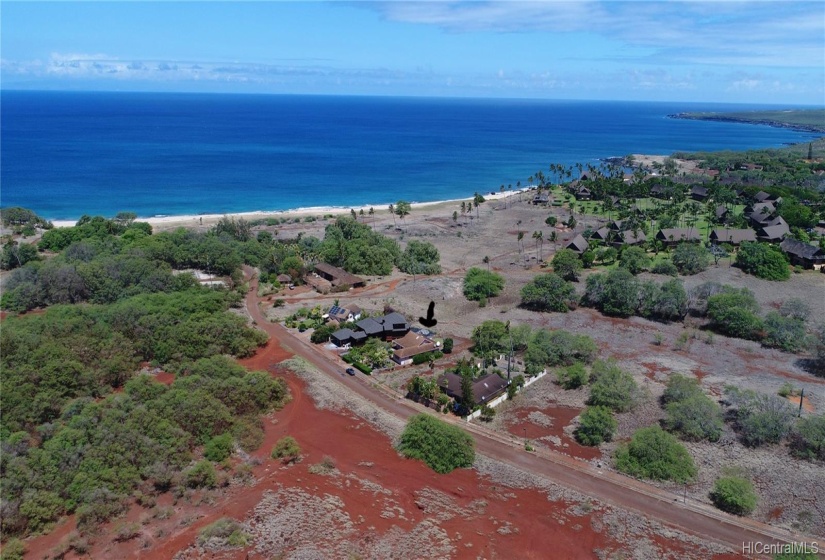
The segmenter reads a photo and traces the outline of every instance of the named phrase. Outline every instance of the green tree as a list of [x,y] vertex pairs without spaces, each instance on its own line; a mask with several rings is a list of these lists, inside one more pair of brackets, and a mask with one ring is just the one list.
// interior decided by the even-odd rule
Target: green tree
[[736,256],[735,264],[745,272],[760,278],[774,281],[787,280],[790,276],[790,270],[787,259],[782,252],[767,244],[755,242],[743,242]]
[[595,307],[606,314],[624,317],[633,315],[636,311],[638,306],[640,285],[639,280],[627,270],[619,268],[610,271],[605,274],[594,274],[587,278],[584,302]]
[[743,477],[735,476],[725,476],[717,479],[711,492],[710,497],[715,506],[721,510],[736,515],[743,516],[751,514],[756,508],[758,499],[753,486],[751,482]]
[[672,261],[681,275],[693,275],[706,270],[710,263],[711,258],[709,252],[699,244],[684,242],[678,244],[674,250],[672,256]]
[[604,406],[618,412],[626,412],[635,407],[640,397],[640,392],[638,386],[630,373],[623,370],[612,360],[604,361],[599,360],[593,364],[591,375],[591,393],[588,404],[599,406]]
[[633,476],[657,480],[671,480],[679,482],[687,482],[695,478],[697,469],[687,449],[672,435],[664,431],[658,426],[639,429],[634,433],[630,442],[619,447],[616,452],[616,467],[620,471]]
[[534,277],[532,281],[523,287],[521,293],[523,306],[539,311],[566,312],[576,301],[575,289],[571,283],[567,282],[555,273],[545,273]]
[[454,340],[451,338],[445,338],[443,341],[443,350],[445,354],[451,354],[454,346]]
[[405,217],[411,213],[411,205],[408,201],[399,200],[395,205],[394,211],[402,220],[405,224]]
[[441,421],[426,414],[412,416],[400,438],[399,450],[405,457],[422,460],[435,471],[442,474],[447,473],[457,468],[470,468],[475,460],[474,444],[472,438],[461,429]]
[[474,354],[481,357],[485,360],[491,360],[497,355],[505,353],[509,351],[509,337],[507,331],[507,326],[503,322],[495,320],[488,320],[473,329],[471,337],[474,345],[473,350]]
[[399,258],[397,264],[399,270],[409,274],[417,274],[432,275],[441,273],[440,256],[436,247],[432,243],[413,240],[408,243],[406,248]]
[[639,247],[626,247],[621,253],[619,260],[619,267],[628,271],[632,274],[636,275],[645,270],[649,269],[651,265],[651,260],[643,249]]
[[562,249],[555,254],[552,262],[553,270],[557,275],[566,280],[576,281],[578,278],[583,266],[581,261],[574,251],[567,249]]
[[464,279],[463,288],[463,292],[466,298],[470,300],[479,301],[486,300],[486,298],[493,297],[499,294],[504,286],[504,278],[500,275],[496,273],[487,271],[476,267],[471,267],[467,272]]
[[586,408],[580,416],[579,425],[576,429],[575,434],[576,440],[583,445],[592,446],[596,446],[606,441],[611,441],[618,424],[611,412],[607,407],[599,406],[591,406]]

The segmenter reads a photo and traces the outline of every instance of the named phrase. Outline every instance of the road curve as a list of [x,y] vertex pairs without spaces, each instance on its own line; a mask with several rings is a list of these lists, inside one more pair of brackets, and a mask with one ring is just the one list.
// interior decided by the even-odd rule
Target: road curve
[[[452,423],[459,425],[471,434],[480,453],[622,509],[627,509],[680,530],[720,544],[739,554],[744,542],[785,543],[804,540],[803,536],[794,534],[751,519],[735,517],[693,500],[684,501],[675,494],[610,471],[603,471],[588,463],[553,451],[525,452],[521,441],[461,420],[449,418]],[[246,298],[246,308],[257,325],[286,349],[310,362],[319,370],[376,406],[403,420],[422,412],[433,412],[425,407],[401,397],[359,373],[356,377],[341,376],[343,366],[330,360],[309,343],[294,336],[282,325],[268,322],[259,306],[260,300],[256,297],[257,281],[251,268],[244,267],[251,286]],[[439,415],[442,420],[449,419]]]

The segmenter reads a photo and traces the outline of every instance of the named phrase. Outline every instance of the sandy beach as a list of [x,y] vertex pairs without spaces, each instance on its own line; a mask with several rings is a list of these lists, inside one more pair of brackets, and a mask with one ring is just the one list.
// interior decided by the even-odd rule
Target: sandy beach
[[[274,217],[293,217],[314,216],[330,214],[335,215],[348,214],[354,209],[358,214],[362,210],[366,213],[371,207],[377,212],[386,212],[390,203],[375,204],[348,207],[336,206],[327,206],[309,207],[278,211],[255,211],[235,213],[192,215],[160,216],[144,218],[140,216],[137,220],[151,224],[156,231],[175,229],[179,227],[200,226],[212,226],[225,216],[236,218],[242,218],[249,221]],[[425,202],[412,202],[411,206],[413,210],[437,210],[444,206],[472,200],[472,195],[464,198]],[[494,201],[512,197],[529,190],[533,186],[529,186],[500,193],[481,193],[487,201]],[[76,220],[56,220],[52,222],[55,227],[70,227],[76,225]]]

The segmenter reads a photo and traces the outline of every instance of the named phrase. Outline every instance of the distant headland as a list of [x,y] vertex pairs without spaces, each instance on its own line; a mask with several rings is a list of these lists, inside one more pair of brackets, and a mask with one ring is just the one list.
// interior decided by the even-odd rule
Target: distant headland
[[754,111],[724,113],[714,112],[683,112],[669,115],[669,118],[727,122],[750,124],[759,124],[805,132],[825,133],[825,109],[795,109],[793,110]]

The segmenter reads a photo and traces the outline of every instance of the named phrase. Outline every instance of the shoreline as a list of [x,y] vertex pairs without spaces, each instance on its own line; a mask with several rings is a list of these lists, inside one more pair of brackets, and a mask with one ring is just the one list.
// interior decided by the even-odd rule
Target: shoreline
[[[193,214],[145,217],[138,217],[135,221],[148,223],[154,227],[159,226],[163,229],[175,227],[195,226],[215,223],[223,217],[240,218],[250,221],[272,217],[301,217],[310,215],[327,214],[339,215],[344,213],[349,214],[351,210],[367,212],[371,208],[380,211],[387,211],[389,205],[394,204],[398,201],[379,204],[370,204],[355,206],[327,206],[305,207],[283,210],[261,210],[225,213],[216,213],[192,215]],[[412,210],[429,208],[472,200],[473,194],[468,197],[422,202],[410,202]],[[489,194],[479,193],[488,201],[499,200],[530,190],[534,185],[524,187],[503,192]],[[55,228],[62,227],[71,227],[76,225],[77,220],[50,220]]]

